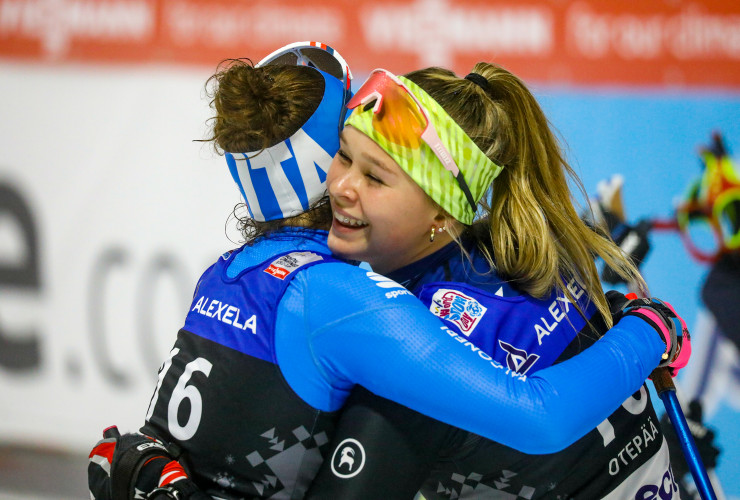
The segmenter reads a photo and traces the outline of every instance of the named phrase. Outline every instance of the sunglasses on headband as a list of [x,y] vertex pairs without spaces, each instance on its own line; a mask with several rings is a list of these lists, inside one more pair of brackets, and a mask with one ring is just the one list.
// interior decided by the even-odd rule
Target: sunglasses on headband
[[[352,77],[351,70],[342,56],[333,48],[320,42],[310,41],[291,43],[271,53],[258,62],[255,67],[270,65],[310,66],[320,70],[342,81],[344,90],[343,102],[345,106],[351,97],[351,87]],[[342,110],[339,123],[339,131],[343,128],[346,111],[346,106]]]
[[373,118],[372,125],[375,131],[391,143],[413,149],[419,149],[424,142],[428,145],[443,165],[456,179],[467,200],[475,213],[477,205],[464,177],[449,151],[442,142],[436,129],[424,107],[405,84],[395,75],[384,69],[375,69],[346,105],[351,110],[363,105],[367,110],[372,103]]

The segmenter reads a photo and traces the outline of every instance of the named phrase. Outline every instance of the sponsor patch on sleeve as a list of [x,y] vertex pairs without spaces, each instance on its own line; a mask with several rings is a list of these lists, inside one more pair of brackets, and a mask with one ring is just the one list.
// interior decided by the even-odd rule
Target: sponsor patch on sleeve
[[277,278],[283,280],[291,273],[303,266],[313,261],[323,260],[322,256],[312,252],[293,252],[282,256],[271,263],[271,264],[263,271]]
[[476,327],[487,310],[487,308],[483,306],[474,298],[466,295],[457,290],[447,289],[440,289],[435,292],[429,309],[432,313],[439,317],[456,325],[464,335],[469,336]]

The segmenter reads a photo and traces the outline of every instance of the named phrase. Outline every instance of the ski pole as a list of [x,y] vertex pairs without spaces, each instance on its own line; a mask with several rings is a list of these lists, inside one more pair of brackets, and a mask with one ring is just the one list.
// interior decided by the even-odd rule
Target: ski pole
[[[710,481],[708,472],[702,461],[678,399],[676,387],[668,369],[655,369],[651,376],[657,393],[663,402],[666,412],[678,438],[683,454],[690,469],[691,474],[697,489],[702,499],[716,500],[718,498],[713,488],[713,482],[718,485],[718,490],[722,491],[715,474],[712,474],[715,481]],[[680,231],[677,219],[674,217],[669,219],[654,218],[647,221],[649,230],[672,231],[679,231],[683,240],[692,257],[702,262],[710,262],[707,257],[694,247],[687,235]]]
[[717,500],[717,498],[687,423],[676,394],[676,389],[668,368],[656,368],[651,375],[656,391],[663,403],[670,421],[674,428],[684,455],[698,491],[703,500]]

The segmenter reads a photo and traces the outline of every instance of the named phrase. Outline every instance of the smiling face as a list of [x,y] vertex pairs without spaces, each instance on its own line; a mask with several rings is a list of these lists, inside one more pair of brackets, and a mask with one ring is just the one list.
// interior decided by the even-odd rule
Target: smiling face
[[347,259],[369,262],[375,272],[387,273],[409,264],[436,251],[451,240],[446,233],[440,233],[431,244],[429,238],[432,227],[440,228],[445,226],[444,216],[429,197],[400,167],[383,149],[367,136],[353,127],[347,126],[340,135],[340,148],[333,160],[326,179],[334,217],[328,240],[329,247],[336,254]]

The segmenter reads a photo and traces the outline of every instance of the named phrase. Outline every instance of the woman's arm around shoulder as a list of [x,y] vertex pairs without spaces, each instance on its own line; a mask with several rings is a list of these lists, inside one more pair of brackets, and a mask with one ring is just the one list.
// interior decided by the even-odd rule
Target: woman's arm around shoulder
[[[464,337],[448,329],[405,289],[389,279],[362,269],[341,264],[317,265],[306,271],[305,321],[315,362],[323,372],[349,383],[362,385],[375,394],[390,399],[438,420],[470,431],[527,453],[551,453],[564,448],[595,427],[639,387],[660,361],[665,345],[646,322],[634,317],[626,317],[588,350],[561,364],[545,369],[530,377],[518,375],[492,360]],[[329,288],[331,293],[318,293]]]

